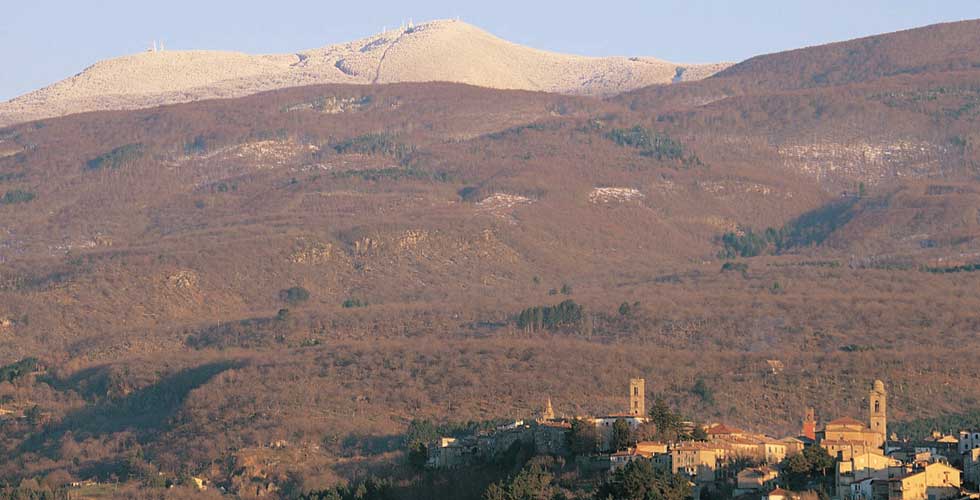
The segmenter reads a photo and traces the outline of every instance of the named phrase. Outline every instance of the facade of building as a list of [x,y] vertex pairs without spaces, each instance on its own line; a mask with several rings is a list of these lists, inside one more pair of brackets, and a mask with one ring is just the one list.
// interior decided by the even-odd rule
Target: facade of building
[[562,455],[567,452],[566,441],[567,434],[571,429],[571,424],[567,422],[551,421],[540,422],[533,427],[534,442],[536,452],[540,454],[557,455]]
[[765,500],[798,500],[801,496],[798,494],[781,488],[777,488],[764,495],[763,498]]
[[696,484],[714,482],[717,478],[717,472],[720,466],[727,457],[728,452],[725,448],[708,443],[687,443],[674,447],[671,451],[671,472],[675,474],[682,474]]
[[961,494],[961,475],[959,470],[942,463],[934,463],[927,466],[922,470],[898,477],[889,479],[888,500],[941,500],[959,498]]
[[622,420],[626,422],[632,432],[633,431],[648,421],[645,417],[628,414],[615,414],[595,417],[591,418],[592,423],[595,425],[598,437],[598,446],[601,451],[617,451],[611,449],[614,425],[617,420]]
[[[839,460],[836,464],[836,487],[841,496],[851,489],[852,484],[869,480],[886,480],[896,475],[900,475],[904,470],[900,461],[873,451],[869,451],[864,453],[851,456],[848,460]],[[865,485],[867,489],[871,488],[870,483]]]
[[475,439],[464,440],[448,437],[443,437],[427,445],[427,459],[426,466],[432,468],[455,468],[465,465],[478,455],[478,447]]
[[973,449],[980,449],[980,429],[972,429],[970,430],[962,430],[959,432],[958,445],[958,452],[962,455]]
[[827,450],[830,455],[844,461],[850,460],[852,456],[873,452],[884,453],[887,440],[887,393],[882,380],[875,380],[869,395],[869,411],[867,424],[856,419],[848,417],[841,418],[828,422],[821,431],[816,432],[817,442]]
[[668,445],[665,443],[650,441],[641,441],[635,444],[635,449],[637,453],[642,454],[651,458],[655,455],[668,453]]
[[962,478],[964,482],[969,483],[973,486],[975,490],[980,487],[980,448],[973,448],[962,455],[963,467],[963,474]]
[[[867,478],[851,483],[848,487],[848,492],[850,500],[872,500],[875,498],[874,493],[874,487],[875,481],[881,481],[871,478]],[[839,489],[838,488],[839,495],[844,496],[844,491]]]
[[745,469],[739,472],[736,477],[736,486],[737,490],[736,494],[742,494],[754,491],[761,491],[771,489],[774,485],[779,476],[778,472],[773,468],[765,466]]

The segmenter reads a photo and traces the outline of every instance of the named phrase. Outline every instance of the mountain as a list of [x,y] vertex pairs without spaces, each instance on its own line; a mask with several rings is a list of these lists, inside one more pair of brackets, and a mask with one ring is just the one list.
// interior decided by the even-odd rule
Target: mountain
[[[857,75],[860,59],[839,76],[815,83],[811,75],[842,65],[838,44],[761,57],[749,66],[703,80],[643,88],[609,98],[430,82],[313,85],[143,109],[80,113],[0,128],[0,414],[0,477],[5,484],[58,475],[142,487],[194,474],[237,496],[293,494],[373,473],[393,478],[396,489],[420,487],[417,471],[403,467],[402,440],[410,421],[429,418],[450,432],[536,415],[548,398],[567,416],[622,411],[629,377],[646,376],[649,390],[691,420],[724,421],[742,428],[791,435],[807,405],[828,416],[862,412],[866,383],[881,377],[893,388],[889,409],[893,421],[968,413],[980,402],[980,322],[980,179],[980,71],[951,29],[969,37],[969,23],[880,36],[861,54],[876,70]],[[481,498],[482,488],[411,493],[396,498]],[[927,59],[884,64],[903,51],[946,62],[911,73]],[[431,488],[487,484],[433,476]],[[340,65],[355,76],[373,67],[352,58]],[[954,37],[946,47],[935,33]]]
[[980,66],[980,19],[940,24],[846,41],[757,56],[731,66],[697,83],[666,86],[652,86],[625,93],[618,99],[635,107],[662,108],[700,106],[734,96],[753,94],[768,94],[781,92],[843,86],[877,81],[888,78],[927,76],[933,79],[942,74],[977,70]]
[[609,95],[650,85],[701,79],[723,68],[727,64],[683,65],[646,57],[587,57],[552,53],[507,42],[464,22],[443,20],[386,32],[356,41],[285,55],[256,56],[232,52],[202,51],[167,51],[142,53],[99,62],[75,76],[0,105],[0,125],[86,111],[114,109],[132,109],[212,98],[236,97],[273,89],[324,83],[349,83],[360,84],[439,81],[455,82],[493,88],[530,90],[583,95]]
[[783,90],[864,82],[890,76],[968,70],[980,68],[980,20],[950,22],[847,41],[754,57],[719,72],[716,78],[741,80],[758,89]]

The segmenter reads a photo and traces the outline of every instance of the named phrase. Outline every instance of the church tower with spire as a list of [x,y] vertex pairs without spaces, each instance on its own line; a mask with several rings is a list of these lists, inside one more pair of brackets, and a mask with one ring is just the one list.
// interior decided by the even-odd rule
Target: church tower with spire
[[555,415],[550,397],[548,397],[547,400],[546,407],[544,411],[541,416],[541,421],[545,422],[546,421],[551,421],[555,420]]

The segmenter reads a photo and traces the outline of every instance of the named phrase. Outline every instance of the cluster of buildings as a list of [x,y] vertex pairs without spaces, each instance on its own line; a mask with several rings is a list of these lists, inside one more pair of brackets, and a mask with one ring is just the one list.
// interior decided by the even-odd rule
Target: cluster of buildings
[[[809,447],[821,447],[834,461],[827,474],[832,474],[832,497],[843,500],[938,500],[980,497],[975,491],[980,481],[980,430],[961,431],[958,436],[935,434],[924,441],[900,443],[887,435],[887,393],[883,381],[875,380],[868,394],[868,413],[866,422],[843,416],[819,426],[814,409],[806,408],[799,435],[779,438],[748,432],[719,423],[702,426],[699,440],[688,439],[670,442],[635,440],[627,447],[616,449],[615,428],[626,426],[638,436],[642,427],[650,425],[645,406],[645,383],[643,379],[631,379],[629,387],[628,411],[624,413],[589,417],[557,418],[549,400],[539,419],[530,422],[518,421],[485,433],[460,439],[444,438],[428,445],[429,466],[437,468],[458,467],[505,452],[516,442],[534,446],[537,453],[559,455],[568,453],[567,438],[575,420],[595,427],[596,444],[593,456],[579,458],[580,466],[616,470],[636,460],[647,460],[663,470],[686,477],[695,488],[696,499],[702,490],[729,492],[733,498],[785,500],[800,498],[800,493],[788,492],[782,466],[787,458],[803,453]],[[682,423],[682,435],[694,435],[694,423]]]

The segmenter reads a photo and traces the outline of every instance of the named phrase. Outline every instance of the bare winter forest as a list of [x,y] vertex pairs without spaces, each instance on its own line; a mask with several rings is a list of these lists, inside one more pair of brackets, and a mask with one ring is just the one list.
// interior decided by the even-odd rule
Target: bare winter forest
[[[865,404],[851,384],[887,379],[894,421],[960,417],[980,409],[980,273],[980,23],[970,21],[754,58],[701,81],[654,86],[607,98],[490,89],[449,83],[314,86],[139,110],[90,112],[0,128],[0,483],[15,487],[27,480],[55,489],[74,480],[118,484],[123,496],[179,496],[192,490],[188,477],[205,477],[214,486],[202,495],[297,495],[374,475],[393,478],[402,498],[432,498],[445,480],[421,476],[406,464],[403,436],[411,421],[425,419],[449,428],[536,415],[550,396],[557,412],[569,416],[621,410],[626,379],[645,376],[648,391],[684,414],[791,433],[807,404],[827,414],[857,413]],[[548,322],[540,312],[566,301],[576,314]],[[475,497],[502,471],[489,471],[460,496]]]

